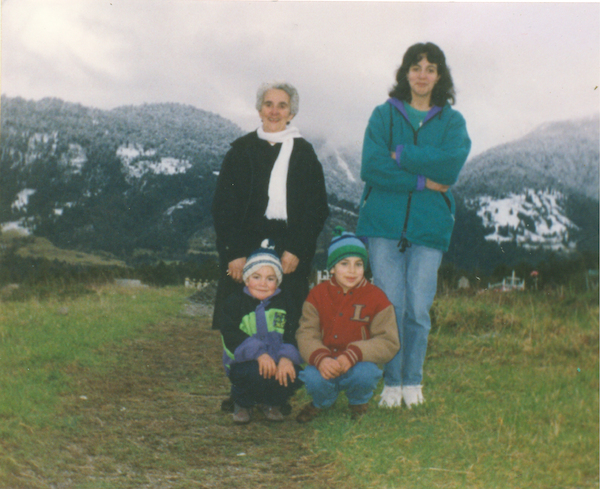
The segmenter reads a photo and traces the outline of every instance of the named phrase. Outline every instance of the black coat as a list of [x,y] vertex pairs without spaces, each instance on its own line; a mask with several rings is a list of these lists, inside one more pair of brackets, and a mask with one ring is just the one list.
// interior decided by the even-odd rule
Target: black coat
[[[265,237],[260,235],[261,224],[266,209],[267,201],[264,197],[268,190],[270,172],[261,171],[261,166],[265,163],[259,160],[264,151],[261,145],[270,144],[258,138],[256,131],[244,136],[233,142],[223,161],[213,202],[212,211],[217,238],[217,249],[219,253],[221,264],[225,265],[236,258],[246,257],[257,248]],[[287,208],[288,218],[281,248],[297,256],[301,262],[310,264],[314,255],[318,236],[322,230],[328,214],[327,199],[323,171],[311,144],[302,138],[296,138],[289,163],[287,183]]]
[[[265,238],[273,238],[276,243],[276,251],[281,255],[285,250],[298,257],[300,262],[295,272],[285,276],[281,287],[284,294],[300,309],[308,291],[308,276],[316,248],[316,242],[328,216],[327,198],[322,167],[311,144],[301,138],[295,138],[288,169],[287,186],[287,224],[276,225],[274,234],[265,231],[265,213],[268,202],[268,189],[271,169],[276,157],[277,149],[270,146],[268,142],[260,139],[255,131],[234,141],[224,159],[217,183],[212,209],[221,271],[213,317],[213,329],[219,329],[220,319],[225,300],[240,285],[226,275],[229,261],[246,256],[258,248]],[[290,320],[295,324],[299,319],[299,313],[288,311]]]

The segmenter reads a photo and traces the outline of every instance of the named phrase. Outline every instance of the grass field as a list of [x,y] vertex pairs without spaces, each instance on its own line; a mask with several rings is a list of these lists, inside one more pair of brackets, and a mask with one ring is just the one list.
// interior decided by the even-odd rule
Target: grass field
[[[598,291],[581,295],[532,293],[440,296],[436,299],[424,381],[425,405],[415,409],[379,410],[374,397],[370,411],[358,422],[351,421],[343,397],[328,411],[307,426],[293,421],[278,425],[268,424],[259,414],[250,426],[235,426],[218,405],[229,389],[220,364],[221,350],[219,334],[211,329],[206,311],[193,310],[185,300],[191,293],[182,288],[82,288],[77,294],[56,294],[42,300],[32,297],[0,303],[0,489],[75,488],[343,488],[598,488],[598,368]],[[303,389],[293,401],[294,415],[307,398]]]
[[126,263],[108,255],[104,256],[100,254],[91,254],[58,248],[45,238],[29,236],[24,234],[20,231],[13,230],[0,233],[0,250],[3,248],[9,249],[14,247],[18,256],[25,258],[42,258],[49,261],[57,261],[73,265],[94,266],[111,266],[126,267]]

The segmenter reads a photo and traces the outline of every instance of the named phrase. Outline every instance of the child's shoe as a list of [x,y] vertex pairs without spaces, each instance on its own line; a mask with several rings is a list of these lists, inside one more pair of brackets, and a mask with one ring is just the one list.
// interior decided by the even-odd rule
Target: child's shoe
[[415,385],[413,386],[406,386],[402,387],[402,396],[407,407],[410,408],[417,405],[423,404],[425,400],[422,393],[422,385]]
[[250,422],[251,418],[251,413],[249,408],[244,408],[235,403],[234,408],[233,419],[234,423],[239,424],[246,424]]
[[350,405],[349,406],[352,420],[356,420],[358,419],[368,411],[368,404],[364,403],[366,404]]
[[389,386],[385,385],[382,391],[381,395],[381,399],[379,403],[379,407],[386,407],[388,408],[401,407],[403,394],[403,390],[401,386]]
[[315,407],[311,402],[304,406],[304,407],[295,419],[300,423],[304,423],[309,422],[319,415],[321,409]]
[[221,411],[226,412],[233,413],[234,411],[234,400],[230,397],[228,397],[221,402]]
[[267,420],[272,421],[279,422],[284,421],[284,417],[279,407],[266,405],[261,405],[260,408],[264,415]]

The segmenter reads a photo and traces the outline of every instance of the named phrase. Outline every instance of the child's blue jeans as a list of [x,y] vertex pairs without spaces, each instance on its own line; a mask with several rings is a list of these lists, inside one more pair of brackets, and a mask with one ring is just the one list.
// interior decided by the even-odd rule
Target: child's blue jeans
[[334,379],[325,380],[317,368],[313,366],[307,366],[300,374],[300,378],[305,384],[308,394],[312,397],[314,406],[318,408],[327,408],[333,405],[341,391],[345,391],[347,397],[350,405],[357,405],[367,403],[373,395],[373,392],[382,376],[382,372],[375,363],[369,362],[359,362],[344,374]]

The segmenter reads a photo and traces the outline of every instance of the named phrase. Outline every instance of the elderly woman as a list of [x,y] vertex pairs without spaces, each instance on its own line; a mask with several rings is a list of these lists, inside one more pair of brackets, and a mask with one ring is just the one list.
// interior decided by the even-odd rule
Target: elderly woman
[[276,251],[281,260],[284,275],[281,290],[291,298],[296,310],[288,311],[289,319],[297,326],[303,302],[308,293],[308,277],[315,252],[317,238],[328,215],[328,209],[323,170],[311,144],[302,138],[298,129],[289,125],[299,109],[299,94],[293,86],[284,82],[264,83],[257,91],[256,106],[262,125],[256,130],[234,141],[224,159],[217,183],[212,210],[217,239],[221,276],[219,281],[213,317],[213,329],[218,329],[223,302],[238,287],[242,287],[242,276],[247,257],[267,238],[274,242]]
[[444,253],[448,248],[454,223],[455,204],[449,187],[455,183],[468,155],[471,145],[463,116],[451,107],[455,100],[453,84],[443,51],[433,43],[419,43],[408,48],[396,76],[397,84],[389,94],[390,98],[374,110],[365,133],[362,158],[361,177],[366,183],[361,202],[357,234],[368,237],[370,258],[374,281],[387,295],[395,308],[401,346],[399,353],[385,366],[383,390],[380,405],[386,407],[413,406],[425,402],[422,390],[423,367],[431,323],[429,313],[436,291],[438,270]]

